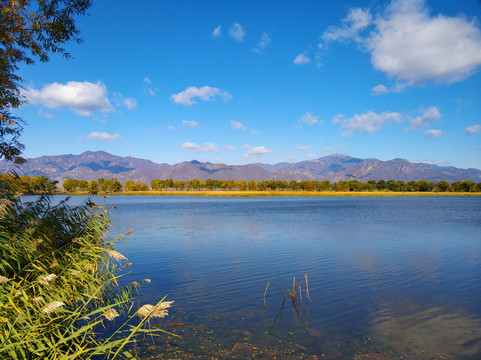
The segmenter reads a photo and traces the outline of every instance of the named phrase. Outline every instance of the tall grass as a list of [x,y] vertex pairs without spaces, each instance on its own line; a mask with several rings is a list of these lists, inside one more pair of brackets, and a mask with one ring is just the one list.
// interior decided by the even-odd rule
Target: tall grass
[[[114,193],[111,195],[139,195],[162,196],[187,196],[210,197],[300,197],[423,197],[446,196],[481,196],[481,192],[405,192],[383,191],[374,191],[370,192],[366,191],[339,192],[331,191],[305,191],[297,190],[293,191],[287,190],[243,191],[237,190],[224,191],[196,190],[167,190],[159,191],[152,190],[148,191],[126,191]],[[87,193],[71,193],[76,195],[81,194],[85,195]]]
[[[9,182],[0,182],[0,359],[87,359],[96,356],[109,359],[117,357],[128,358],[134,357],[127,349],[137,335],[150,331],[143,326],[153,316],[166,315],[171,303],[162,301],[140,314],[134,312],[132,299],[140,286],[138,282],[122,287],[119,282],[122,261],[127,259],[112,248],[119,237],[112,242],[106,240],[109,224],[109,210],[105,204],[100,206],[87,202],[77,207],[70,207],[65,200],[53,206],[48,195],[39,196],[35,201],[23,203],[17,191],[19,178],[15,178]],[[102,331],[106,327],[114,331]],[[141,319],[135,323],[136,315]],[[125,321],[120,322],[120,314]]]

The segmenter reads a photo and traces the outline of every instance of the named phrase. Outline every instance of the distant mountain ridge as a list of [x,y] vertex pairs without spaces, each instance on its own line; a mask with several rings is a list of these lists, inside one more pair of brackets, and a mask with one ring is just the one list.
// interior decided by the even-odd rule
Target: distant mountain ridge
[[389,179],[406,181],[423,179],[436,182],[443,180],[450,182],[469,179],[475,182],[481,182],[481,170],[472,168],[464,169],[420,163],[413,163],[403,159],[396,159],[385,161],[374,159],[367,159],[355,158],[345,154],[333,154],[316,159],[294,163],[285,162],[274,164],[267,164],[259,163],[244,165],[215,164],[208,162],[201,162],[194,160],[171,165],[164,163],[160,164],[144,159],[116,156],[103,151],[88,151],[78,155],[71,155],[45,156],[28,159],[25,164],[17,165],[4,161],[0,161],[0,172],[5,173],[14,169],[19,175],[36,176],[45,176],[52,180],[56,180],[61,183],[67,178],[90,180],[115,178],[123,183],[127,180],[132,180],[136,182],[144,182],[150,185],[150,181],[155,178],[181,180],[203,179],[234,180],[253,180],[257,181],[266,180],[328,180],[332,182],[355,179],[364,182],[371,180]]

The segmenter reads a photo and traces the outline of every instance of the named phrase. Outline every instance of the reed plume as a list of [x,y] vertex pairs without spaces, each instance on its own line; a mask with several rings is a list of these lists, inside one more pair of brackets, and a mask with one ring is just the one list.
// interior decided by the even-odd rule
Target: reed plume
[[118,252],[114,250],[108,249],[106,251],[109,256],[115,260],[119,261],[122,260],[127,260],[127,258],[125,256]]
[[102,314],[107,320],[112,321],[119,316],[120,316],[118,312],[114,309],[109,309]]
[[63,302],[59,301],[53,301],[42,308],[41,312],[47,314],[49,314],[55,311],[59,308],[65,305]]
[[57,275],[53,274],[47,274],[49,275],[44,275],[39,277],[37,280],[40,284],[45,285],[46,285],[50,282],[57,278]]
[[137,315],[142,318],[147,317],[156,317],[163,318],[168,315],[168,311],[167,309],[171,307],[171,304],[175,301],[163,301],[156,305],[156,306],[148,304],[144,305],[137,311]]

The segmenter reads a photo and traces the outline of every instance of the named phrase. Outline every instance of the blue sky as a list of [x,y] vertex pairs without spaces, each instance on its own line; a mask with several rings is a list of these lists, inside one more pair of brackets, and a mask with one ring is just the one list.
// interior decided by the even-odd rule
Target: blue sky
[[399,158],[442,165],[481,168],[481,4],[476,0],[330,1],[95,1],[89,16],[77,20],[84,43],[67,45],[74,59],[66,60],[54,55],[49,63],[21,67],[20,74],[24,80],[24,93],[29,103],[17,111],[27,122],[22,139],[26,146],[24,157],[81,153],[88,150],[103,150],[119,156],[133,156],[170,164],[193,159],[231,164],[291,162],[317,158],[336,152],[358,157],[386,160]]

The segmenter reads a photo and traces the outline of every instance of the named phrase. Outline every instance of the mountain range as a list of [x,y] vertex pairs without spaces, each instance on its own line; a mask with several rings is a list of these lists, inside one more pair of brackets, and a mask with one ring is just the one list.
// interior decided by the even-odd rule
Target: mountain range
[[78,155],[45,156],[27,159],[26,163],[19,166],[4,160],[0,162],[0,172],[4,173],[13,170],[20,175],[35,176],[45,176],[51,180],[56,180],[61,183],[67,178],[90,180],[115,178],[123,183],[128,179],[138,182],[144,182],[150,185],[150,181],[156,178],[160,179],[187,180],[196,179],[241,180],[253,180],[257,181],[266,180],[328,180],[332,182],[355,179],[364,182],[371,180],[389,179],[406,181],[423,179],[436,182],[443,180],[450,182],[469,179],[475,182],[481,182],[481,170],[472,168],[464,169],[448,166],[440,166],[423,163],[413,163],[401,158],[385,161],[371,158],[367,159],[356,158],[345,154],[333,154],[312,160],[291,163],[285,162],[274,164],[255,163],[246,165],[230,165],[218,163],[202,162],[194,160],[171,165],[164,163],[160,164],[148,160],[131,157],[120,157],[101,151],[88,151]]

